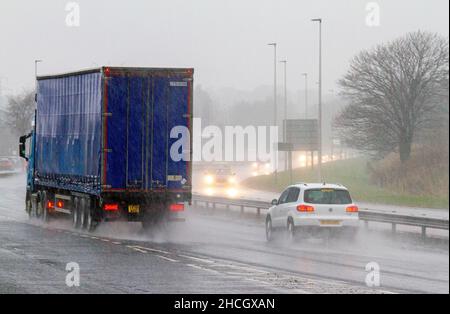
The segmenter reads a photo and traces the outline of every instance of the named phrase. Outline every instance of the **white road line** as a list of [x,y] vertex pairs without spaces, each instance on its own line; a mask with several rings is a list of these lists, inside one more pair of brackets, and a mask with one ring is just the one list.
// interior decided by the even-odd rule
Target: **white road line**
[[110,240],[106,239],[102,239],[104,238],[100,239],[101,241],[106,242],[110,242]]
[[185,255],[181,255],[182,254],[178,255],[178,256],[186,258],[191,259],[202,262],[210,264],[214,263],[214,261],[206,259]]
[[120,245],[123,243],[119,242],[111,242],[112,244],[116,245]]
[[147,254],[147,252],[143,250],[141,250],[137,248],[131,248],[134,250],[141,253],[146,254]]
[[258,273],[263,274],[269,274],[269,272],[267,271],[262,270],[253,268],[251,267],[241,266],[229,264],[217,264],[214,266],[221,267],[226,267],[235,269],[245,271]]
[[153,252],[165,254],[170,254],[169,252],[161,250],[150,248],[139,246],[128,246],[132,248],[137,248],[139,249],[148,251]]
[[197,265],[191,264],[187,264],[185,265],[196,269],[205,271],[216,274],[220,274],[219,272],[214,270],[202,267]]
[[173,262],[178,262],[178,261],[161,255],[156,255],[157,257]]

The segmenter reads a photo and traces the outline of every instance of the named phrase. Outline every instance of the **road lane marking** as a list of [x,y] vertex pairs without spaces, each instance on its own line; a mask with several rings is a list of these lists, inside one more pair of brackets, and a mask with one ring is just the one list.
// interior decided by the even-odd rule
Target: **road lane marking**
[[136,248],[130,248],[138,252],[145,254],[147,254],[147,252],[143,250]]
[[136,246],[137,245],[133,246],[127,246],[130,248],[137,248],[139,249],[148,251],[153,252],[165,254],[170,254],[169,252],[161,250],[150,248],[140,246]]
[[157,257],[173,262],[178,262],[178,261],[161,255],[156,255]]
[[178,255],[178,256],[186,258],[191,259],[202,262],[210,264],[214,263],[214,261],[206,259],[185,255],[181,255],[182,254]]
[[196,265],[192,264],[187,264],[185,265],[196,269],[205,271],[216,274],[220,274],[220,272],[218,272],[218,271],[206,268]]

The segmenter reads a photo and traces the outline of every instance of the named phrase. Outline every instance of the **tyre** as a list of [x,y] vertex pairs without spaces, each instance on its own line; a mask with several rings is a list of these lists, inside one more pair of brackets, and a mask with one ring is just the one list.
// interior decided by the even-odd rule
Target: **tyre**
[[39,192],[38,202],[37,203],[35,215],[37,219],[42,219],[44,212],[46,208],[46,192],[44,191],[40,191],[42,192]]
[[265,227],[266,233],[266,240],[269,242],[273,240],[274,238],[274,232],[272,224],[272,221],[270,217],[268,216],[266,219]]
[[44,191],[41,193],[41,205],[42,203],[41,217],[40,217],[43,222],[46,223],[49,221],[49,208],[48,210],[47,205],[49,198],[48,192]]
[[31,219],[32,211],[32,206],[31,193],[32,192],[28,191],[26,192],[25,209],[25,210]]
[[86,214],[87,209],[87,205],[86,198],[82,197],[80,198],[79,207],[79,211],[78,209],[79,215],[79,227],[80,229],[84,229],[86,228],[86,224],[87,212]]
[[86,198],[85,200],[84,215],[84,227],[88,232],[92,232],[95,230],[97,223],[95,219],[95,214],[94,210],[95,210],[93,206],[90,198]]
[[143,218],[145,219],[143,220],[142,221],[142,228],[144,231],[148,231],[152,229],[153,229],[154,224],[155,225],[153,221],[148,219]]
[[80,226],[80,198],[78,197],[74,197],[73,201],[72,216],[72,224],[73,228],[78,229]]
[[292,219],[288,219],[287,226],[287,237],[289,241],[293,241],[295,237],[295,227],[294,223]]

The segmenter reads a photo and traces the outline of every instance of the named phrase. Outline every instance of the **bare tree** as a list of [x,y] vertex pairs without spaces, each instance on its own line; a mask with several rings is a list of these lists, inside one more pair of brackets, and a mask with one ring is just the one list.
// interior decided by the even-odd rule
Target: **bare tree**
[[34,92],[22,92],[24,93],[14,96],[8,97],[8,104],[6,110],[6,123],[16,135],[23,135],[27,133],[31,130],[31,125],[34,114],[35,106]]
[[435,34],[420,31],[408,34],[389,43],[380,45],[371,50],[359,53],[351,62],[350,69],[339,82],[343,94],[350,102],[337,118],[335,122],[345,142],[352,147],[381,155],[398,150],[402,163],[410,158],[412,144],[418,130],[426,126],[434,116],[439,104],[445,101],[444,91],[448,89],[448,73],[449,69],[448,44],[448,39]]

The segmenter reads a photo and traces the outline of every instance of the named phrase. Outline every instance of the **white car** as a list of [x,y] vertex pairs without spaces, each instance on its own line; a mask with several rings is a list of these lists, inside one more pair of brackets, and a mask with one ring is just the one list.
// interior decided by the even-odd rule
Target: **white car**
[[288,236],[292,239],[297,229],[304,230],[322,228],[350,228],[355,231],[359,224],[358,207],[352,200],[349,191],[343,186],[338,184],[312,183],[299,183],[288,187],[282,193],[279,199],[274,199],[266,217],[266,237],[268,241],[272,241],[275,230],[284,229],[288,230]]

